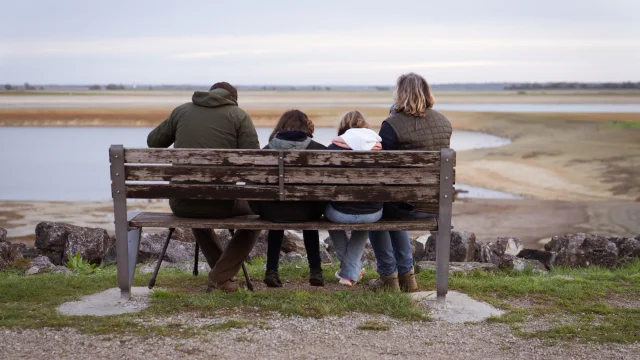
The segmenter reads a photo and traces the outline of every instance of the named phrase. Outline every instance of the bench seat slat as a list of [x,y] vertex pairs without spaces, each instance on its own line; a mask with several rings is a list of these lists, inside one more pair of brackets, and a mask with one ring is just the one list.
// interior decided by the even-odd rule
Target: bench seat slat
[[151,227],[174,228],[180,227],[189,228],[239,229],[260,230],[306,230],[310,229],[327,230],[358,230],[385,231],[404,230],[408,231],[425,230],[433,231],[437,230],[437,224],[435,219],[431,218],[430,219],[407,221],[383,220],[370,224],[337,224],[324,220],[310,221],[302,223],[275,223],[259,219],[257,216],[249,216],[220,219],[204,219],[182,218],[176,216],[171,213],[154,213],[144,212],[133,218],[129,223],[131,227]]
[[[353,186],[347,185],[290,185],[285,188],[285,200],[294,201],[341,201],[374,202],[412,201],[429,202],[438,202],[439,190],[436,186],[363,186],[357,185]],[[161,199],[218,199],[279,200],[279,190],[278,186],[258,185],[247,185],[243,186],[229,185],[175,184],[149,184],[139,185],[127,185],[126,198]]]

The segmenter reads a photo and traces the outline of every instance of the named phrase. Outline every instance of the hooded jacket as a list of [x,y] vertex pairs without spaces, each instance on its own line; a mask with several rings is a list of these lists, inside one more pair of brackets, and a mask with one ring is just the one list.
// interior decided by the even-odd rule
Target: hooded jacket
[[[323,214],[326,203],[322,202],[304,201],[286,202],[288,201],[257,201],[252,203],[252,209],[264,219],[273,222],[281,223],[292,222],[301,222],[320,218]],[[314,141],[303,132],[297,131],[287,131],[276,135],[264,149],[285,150],[326,150],[325,146]]]
[[[250,117],[247,113],[238,107],[237,102],[226,89],[215,89],[211,91],[197,91],[193,94],[192,101],[176,107],[168,118],[149,133],[147,143],[150,148],[168,148],[173,144],[175,148],[239,149],[259,149],[259,143],[257,133]],[[235,201],[202,200],[188,199],[170,199],[170,207],[176,215],[186,217],[217,217],[216,214],[230,212]],[[214,206],[216,211],[212,213]]]
[[[328,150],[354,150],[358,151],[381,150],[380,140],[382,139],[373,131],[369,129],[360,128],[348,129],[344,134],[334,139]],[[331,207],[342,213],[355,215],[364,214],[372,214],[380,211],[383,207],[383,203],[365,202],[331,202]],[[347,168],[345,171],[349,171]]]

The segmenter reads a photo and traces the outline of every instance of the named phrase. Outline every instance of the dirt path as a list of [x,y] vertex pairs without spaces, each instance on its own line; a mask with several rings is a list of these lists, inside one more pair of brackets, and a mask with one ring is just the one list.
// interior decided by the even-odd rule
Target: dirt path
[[[147,359],[166,358],[229,359],[422,359],[428,358],[443,359],[632,359],[640,357],[640,344],[621,345],[563,344],[534,339],[515,338],[506,324],[452,324],[438,321],[424,322],[405,322],[378,316],[353,314],[342,318],[329,317],[321,319],[248,316],[241,320],[253,321],[255,325],[243,328],[220,331],[201,336],[183,338],[177,333],[173,336],[151,338],[107,335],[101,336],[85,335],[69,329],[7,330],[0,331],[0,359],[50,359],[54,358]],[[225,321],[229,318],[196,318],[192,314],[162,319],[150,319],[151,323],[158,325],[172,324],[172,329],[197,328]],[[371,320],[388,324],[391,328],[387,331],[358,330],[356,326]]]

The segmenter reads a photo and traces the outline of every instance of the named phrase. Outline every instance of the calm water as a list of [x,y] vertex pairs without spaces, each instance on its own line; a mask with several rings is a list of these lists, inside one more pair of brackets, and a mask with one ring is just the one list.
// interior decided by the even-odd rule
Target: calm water
[[[506,104],[494,103],[492,104],[436,104],[435,109],[443,111],[505,112],[547,112],[552,113],[556,112],[565,113],[640,113],[640,104],[514,104]],[[0,108],[53,108],[98,106],[102,107],[153,106],[175,106],[178,102],[151,98],[144,101],[140,99],[122,99],[114,98],[109,101],[97,102],[86,101],[76,102],[55,102],[51,101],[35,102],[31,99],[27,102],[16,101],[12,103],[0,103]],[[240,105],[275,107],[324,107],[343,106],[347,104],[337,103],[257,103],[245,102]],[[353,107],[381,107],[388,108],[391,104],[366,104],[348,104]]]
[[[111,200],[108,149],[111,144],[122,144],[126,147],[146,147],[146,138],[151,128],[97,128],[79,127],[75,128],[39,127],[0,127],[0,200],[90,201]],[[459,151],[477,148],[496,147],[508,144],[510,140],[483,133],[458,131],[452,135],[452,148]],[[510,194],[460,185],[471,192],[466,196],[475,197],[515,197]],[[317,128],[314,136],[315,140],[326,145],[336,136],[336,130],[331,128]],[[257,128],[261,144],[265,145],[271,130],[270,128]]]

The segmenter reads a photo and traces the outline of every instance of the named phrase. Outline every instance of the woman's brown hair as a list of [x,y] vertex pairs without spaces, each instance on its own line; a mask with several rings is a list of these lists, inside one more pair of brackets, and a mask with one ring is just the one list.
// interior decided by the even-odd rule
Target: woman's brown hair
[[294,110],[289,110],[282,114],[276,126],[268,139],[271,140],[280,132],[291,131],[300,131],[305,133],[309,137],[313,137],[314,129],[314,125],[312,121],[308,118],[306,114],[299,110],[293,109]]
[[338,130],[338,136],[342,135],[348,130],[352,128],[370,128],[370,125],[366,121],[362,113],[356,110],[354,110],[345,114],[342,118],[339,125]]
[[410,115],[421,117],[425,115],[427,109],[432,108],[435,102],[429,86],[426,80],[420,75],[412,73],[402,75],[398,78],[395,99],[395,111],[399,113],[401,112]]

